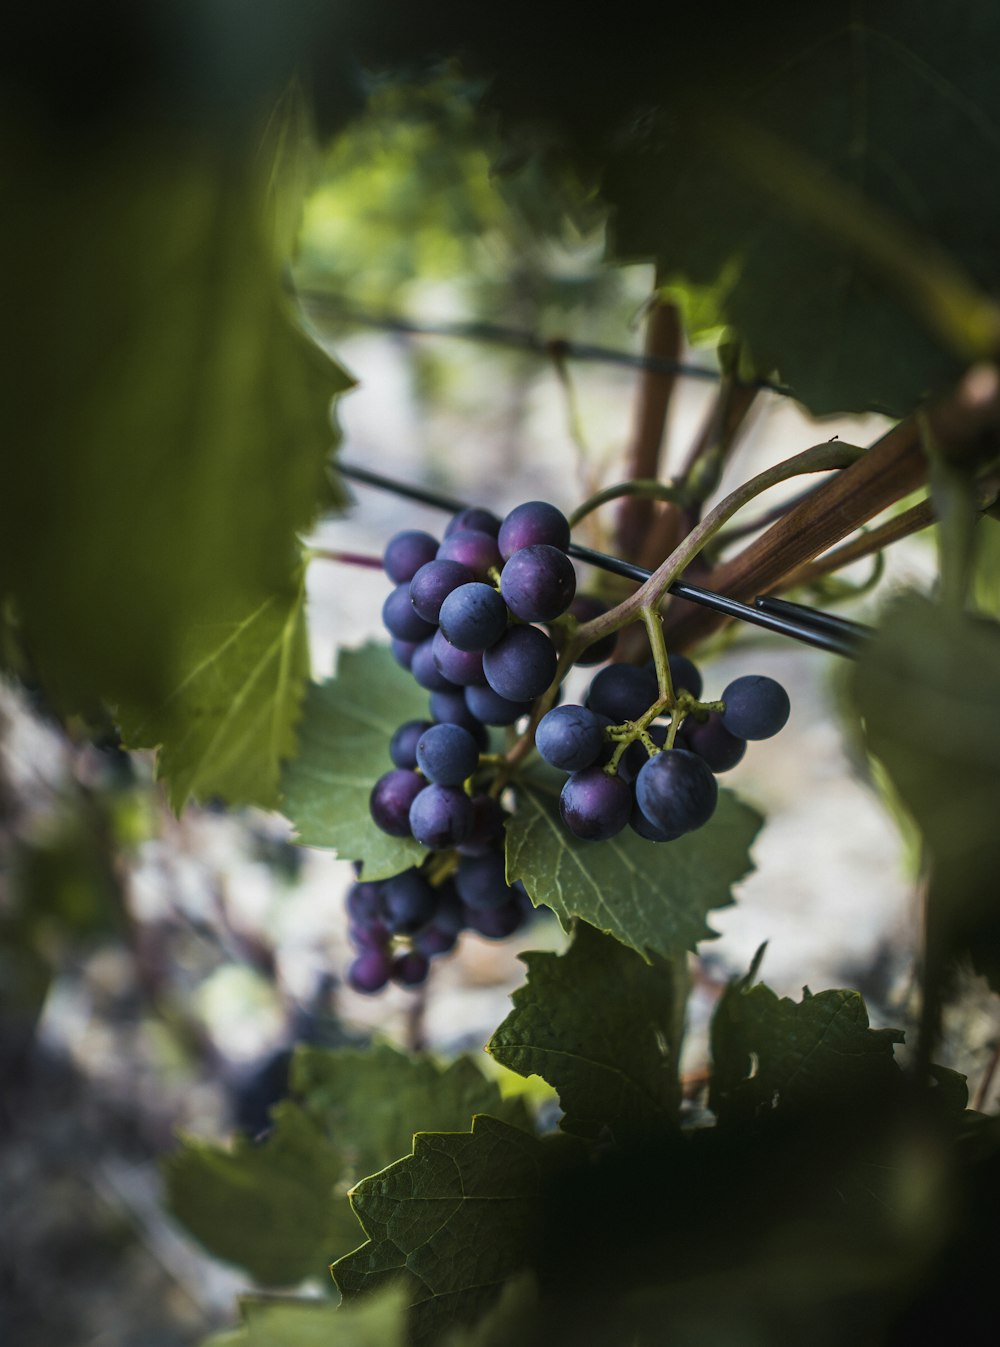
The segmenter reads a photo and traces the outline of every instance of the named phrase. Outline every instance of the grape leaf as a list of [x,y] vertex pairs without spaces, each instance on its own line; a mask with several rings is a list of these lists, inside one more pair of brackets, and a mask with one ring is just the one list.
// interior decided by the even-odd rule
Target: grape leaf
[[[88,710],[102,701],[120,706],[145,743],[162,745],[165,761],[204,791],[232,787],[245,799],[256,779],[264,803],[273,802],[274,763],[261,773],[259,750],[244,769],[235,759],[248,740],[228,738],[221,783],[188,743],[177,745],[178,689],[207,688],[215,676],[201,670],[214,631],[250,627],[220,681],[229,690],[253,682],[259,653],[257,615],[288,608],[298,588],[296,535],[335,499],[326,470],[332,441],[330,402],[350,381],[294,323],[283,295],[273,210],[268,218],[269,165],[256,158],[259,125],[255,116],[238,133],[140,123],[53,146],[3,127],[6,163],[20,184],[5,215],[7,256],[17,258],[1,281],[8,329],[16,334],[7,366],[8,452],[0,501],[0,594],[12,602],[22,644],[45,691],[62,708]],[[303,665],[297,655],[288,665],[301,687]],[[194,739],[209,742],[209,712],[202,708],[206,722]],[[289,697],[281,739],[288,741]]]
[[410,1057],[385,1044],[362,1051],[300,1047],[293,1058],[290,1086],[301,1102],[284,1101],[273,1110],[274,1127],[263,1142],[254,1144],[240,1138],[229,1148],[190,1138],[166,1162],[167,1199],[172,1212],[215,1256],[244,1267],[262,1285],[292,1285],[309,1276],[324,1278],[330,1259],[360,1243],[362,1235],[345,1193],[356,1180],[379,1170],[410,1150],[415,1129],[459,1130],[470,1127],[473,1114],[486,1110],[528,1131],[529,1121],[522,1100],[502,1100],[499,1090],[468,1057],[443,1065],[421,1056]]
[[902,801],[912,814],[933,857],[932,887],[928,902],[929,935],[936,958],[971,950],[974,965],[1000,990],[1000,921],[993,878],[1000,866],[1000,696],[1000,625],[991,619],[966,615],[912,595],[895,604],[864,651],[855,671],[854,696],[864,720],[868,745],[884,765]]
[[606,842],[590,843],[578,840],[566,831],[559,818],[558,799],[564,777],[545,766],[533,765],[517,780],[518,808],[507,826],[507,879],[521,879],[534,903],[551,906],[565,927],[577,916],[646,956],[648,951],[670,957],[715,934],[705,921],[709,910],[732,904],[731,887],[753,867],[748,852],[762,821],[758,814],[726,790],[720,792],[717,812],[705,827],[668,844],[649,843],[629,829]]
[[806,988],[801,1003],[779,997],[762,982],[750,987],[744,978],[731,983],[720,1000],[711,1027],[713,1070],[710,1103],[721,1124],[779,1109],[785,1113],[836,1099],[843,1108],[852,1099],[898,1087],[902,1078],[893,1056],[894,1045],[903,1042],[903,1031],[893,1029],[872,1030],[861,994],[851,990],[827,990],[814,995]]
[[675,1125],[679,1099],[677,1074],[680,1033],[678,997],[673,966],[656,956],[648,965],[634,951],[578,921],[570,947],[562,956],[531,951],[520,956],[528,968],[528,984],[513,994],[514,1009],[495,1032],[486,1049],[504,1065],[522,1075],[538,1074],[557,1089],[564,1114],[562,1129],[593,1140],[608,1131],[620,1145]]
[[408,1151],[414,1131],[445,1131],[467,1127],[474,1114],[487,1113],[528,1131],[531,1123],[521,1098],[503,1099],[496,1082],[488,1079],[470,1057],[460,1057],[444,1065],[424,1056],[408,1055],[385,1043],[357,1051],[332,1051],[300,1045],[292,1059],[291,1090],[303,1099],[303,1108],[339,1149],[344,1162],[355,1179],[368,1176]]
[[[678,63],[681,89],[661,116],[653,115],[610,165],[603,188],[613,207],[612,250],[617,259],[655,258],[662,276],[715,290],[710,324],[734,324],[763,371],[776,368],[815,414],[872,407],[904,414],[929,390],[945,387],[972,354],[977,294],[996,293],[1000,279],[996,250],[990,245],[1000,207],[995,169],[1000,138],[1000,92],[988,54],[1000,40],[1000,12],[975,0],[962,0],[948,7],[862,4],[849,9],[839,0],[762,15],[755,11],[728,25],[724,39],[710,44],[711,71],[697,52],[686,70]],[[769,44],[757,61],[745,54],[746,25],[762,26]],[[708,107],[721,118],[713,134],[705,134]],[[960,333],[949,332],[946,308],[953,308]]]
[[377,779],[393,767],[387,750],[394,730],[407,719],[427,717],[426,695],[394,660],[386,647],[370,643],[359,650],[340,651],[335,678],[308,690],[299,730],[300,752],[286,767],[282,779],[283,808],[305,845],[335,848],[342,857],[362,861],[366,880],[388,877],[421,862],[427,851],[412,839],[395,839],[377,828],[369,813],[369,795]]
[[395,1288],[388,1288],[384,1293],[334,1308],[326,1299],[281,1300],[242,1298],[240,1304],[243,1325],[236,1330],[214,1335],[203,1343],[202,1347],[405,1347],[406,1306],[402,1295]]
[[216,1257],[244,1268],[261,1285],[289,1286],[311,1276],[321,1276],[333,1253],[358,1241],[357,1225],[338,1185],[342,1170],[341,1158],[312,1120],[287,1100],[273,1109],[274,1128],[262,1145],[240,1138],[229,1149],[190,1137],[165,1162],[166,1202],[171,1213]]
[[552,1146],[491,1117],[478,1116],[471,1134],[420,1133],[414,1137],[413,1154],[360,1183],[350,1198],[370,1241],[332,1266],[333,1275],[346,1300],[394,1282],[403,1282],[411,1307],[411,1340],[417,1347],[438,1342],[448,1328],[473,1322],[496,1301],[508,1276],[529,1265],[540,1235],[543,1174]]
[[161,745],[156,774],[167,781],[170,802],[178,812],[190,797],[223,796],[230,804],[255,803],[266,807],[277,806],[280,765],[297,749],[295,729],[309,673],[309,656],[304,614],[305,600],[304,574],[302,570],[285,593],[273,593],[240,620],[192,626],[182,637],[181,662],[185,675],[154,712],[146,717],[119,707],[123,737],[130,746]]

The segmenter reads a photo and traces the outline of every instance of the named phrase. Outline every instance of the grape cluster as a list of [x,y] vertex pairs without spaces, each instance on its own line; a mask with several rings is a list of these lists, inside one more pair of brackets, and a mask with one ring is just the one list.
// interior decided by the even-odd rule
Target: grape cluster
[[790,709],[787,693],[777,681],[762,675],[742,676],[728,684],[719,703],[701,703],[702,677],[695,665],[684,656],[669,656],[675,705],[663,714],[650,716],[660,702],[655,666],[609,665],[593,678],[584,705],[559,705],[540,720],[534,740],[538,752],[550,765],[569,774],[560,796],[560,813],[567,829],[582,840],[607,840],[628,827],[652,842],[669,842],[706,824],[716,808],[718,792],[715,775],[734,767],[744,756],[748,740],[770,738],[786,724]]

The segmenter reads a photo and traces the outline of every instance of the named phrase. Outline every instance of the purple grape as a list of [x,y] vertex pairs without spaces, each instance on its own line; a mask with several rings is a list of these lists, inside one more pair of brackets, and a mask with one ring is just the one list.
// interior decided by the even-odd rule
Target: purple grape
[[385,912],[385,923],[393,934],[411,934],[434,919],[438,905],[436,893],[416,869],[410,869],[383,882],[383,901]]
[[566,772],[579,771],[594,764],[607,743],[603,733],[604,720],[595,713],[581,706],[570,704],[554,708],[543,717],[536,730],[535,745],[541,757],[552,766]]
[[473,715],[467,704],[465,694],[466,690],[457,687],[448,691],[432,692],[429,701],[430,712],[434,721],[440,723],[450,723],[460,725],[471,733],[482,752],[487,748],[489,740],[488,732],[483,722]]
[[507,606],[500,594],[492,586],[478,582],[459,587],[451,592],[442,604],[440,612],[440,628],[451,644],[463,651],[482,651],[495,643],[506,630],[508,623]]
[[504,906],[513,900],[512,891],[505,878],[505,859],[502,852],[494,852],[482,857],[463,857],[459,864],[454,883],[459,895],[467,909],[480,910]]
[[471,571],[476,579],[486,581],[490,570],[501,566],[502,560],[496,539],[488,533],[476,530],[460,530],[446,537],[438,549],[438,558],[460,563]]
[[495,538],[499,532],[501,521],[490,511],[476,507],[470,507],[460,511],[451,518],[443,533],[446,538],[452,536],[455,532],[472,530],[486,533]]
[[402,583],[390,593],[383,606],[382,617],[383,623],[392,636],[407,642],[422,642],[433,635],[434,627],[431,621],[425,619],[415,611],[410,599],[410,586]]
[[530,626],[512,626],[496,644],[484,653],[483,666],[487,681],[493,690],[510,701],[531,701],[545,691],[555,676],[558,661],[555,649],[549,637],[538,628]]
[[[586,647],[577,658],[576,663],[582,666],[588,666],[602,663],[611,657],[617,644],[619,633],[613,632]],[[608,611],[607,605],[591,595],[577,594],[569,607],[569,613],[581,624],[588,622]]]
[[500,907],[476,909],[465,907],[467,927],[487,939],[498,940],[507,938],[520,928],[524,922],[520,903],[515,899]]
[[397,664],[408,671],[410,670],[414,653],[421,642],[414,642],[404,641],[394,637],[390,643],[391,652]]
[[619,833],[628,823],[632,806],[632,795],[629,786],[618,777],[607,774],[601,767],[590,767],[570,776],[565,783],[560,798],[560,813],[566,827],[578,838],[591,841],[605,841]]
[[643,839],[656,843],[661,843],[676,840],[683,833],[671,832],[659,828],[648,820],[639,808],[638,804],[634,802],[629,822],[632,829]]
[[378,919],[364,923],[354,921],[349,924],[348,935],[351,942],[357,950],[379,949],[383,950],[388,948],[392,938],[391,933],[386,925]]
[[385,774],[375,783],[370,798],[370,812],[375,823],[383,831],[395,837],[407,837],[411,835],[409,815],[413,802],[426,787],[426,783],[416,772],[403,769],[395,769]]
[[704,760],[714,773],[730,770],[742,760],[746,751],[747,741],[732,734],[724,727],[721,714],[712,710],[704,721],[700,721],[689,715],[683,722],[681,733],[684,746]]
[[708,821],[716,806],[719,790],[709,766],[697,755],[685,749],[674,749],[664,751],[649,759],[636,777],[635,796],[639,809],[655,828],[677,835],[694,830]]
[[428,958],[433,958],[450,952],[457,943],[459,932],[443,929],[435,920],[412,937],[412,945],[414,950]]
[[351,964],[347,973],[347,982],[353,990],[366,994],[374,994],[382,990],[388,982],[391,971],[391,958],[385,950],[372,950],[361,952]]
[[346,907],[351,922],[362,923],[378,920],[382,912],[381,886],[375,883],[362,882],[352,885],[346,896]]
[[440,674],[448,680],[451,685],[464,687],[484,684],[486,680],[483,665],[483,652],[460,650],[449,642],[441,629],[437,629],[432,642],[432,650],[434,663]]
[[406,987],[415,987],[420,985],[426,980],[429,969],[429,962],[427,956],[415,949],[411,949],[408,953],[397,956],[392,963],[391,980],[398,985]]
[[627,664],[613,664],[600,671],[592,680],[586,701],[587,708],[607,716],[616,724],[639,719],[658,698],[658,690],[655,676],[648,668]]
[[410,671],[418,684],[430,692],[454,692],[457,685],[442,672],[435,658],[434,637],[421,643],[414,652],[410,667]]
[[513,701],[494,691],[492,687],[471,686],[465,689],[465,699],[470,712],[483,724],[493,726],[505,726],[514,724],[518,719],[531,712],[532,700]]
[[432,624],[437,624],[442,604],[449,594],[455,589],[474,580],[472,571],[455,560],[433,560],[421,567],[410,582],[408,594],[411,606],[421,618]]
[[428,781],[447,786],[458,786],[473,774],[478,764],[479,750],[474,738],[467,730],[455,724],[440,723],[428,727],[420,737],[416,747],[417,765]]
[[458,851],[464,856],[481,856],[501,848],[504,834],[505,813],[496,798],[483,794],[472,797],[473,813],[473,824],[467,839],[458,847]]
[[748,675],[737,678],[726,687],[721,700],[726,704],[721,722],[729,732],[739,738],[753,740],[766,739],[778,733],[787,722],[790,712],[790,702],[785,688],[774,679],[761,675]]
[[426,532],[417,530],[405,530],[394,535],[386,545],[383,556],[383,565],[388,576],[395,584],[408,583],[423,565],[435,559],[439,543],[433,536]]
[[417,765],[416,751],[418,742],[421,736],[431,725],[430,721],[412,720],[406,722],[395,731],[389,745],[389,756],[397,768],[413,770]]
[[566,612],[575,594],[576,576],[572,563],[564,551],[547,544],[536,544],[513,553],[502,569],[500,581],[500,594],[512,613],[526,622],[550,622]]
[[565,552],[570,543],[570,529],[566,517],[555,507],[545,502],[533,501],[518,506],[506,515],[499,530],[498,541],[501,555],[505,561],[521,549],[538,544],[551,545]]
[[673,689],[677,693],[683,690],[687,692],[696,699],[700,699],[703,688],[703,680],[700,672],[691,660],[686,655],[669,655],[668,661]]
[[445,850],[463,842],[472,830],[473,810],[470,798],[458,787],[432,784],[427,786],[414,798],[410,808],[409,819],[410,830],[418,842],[432,850]]

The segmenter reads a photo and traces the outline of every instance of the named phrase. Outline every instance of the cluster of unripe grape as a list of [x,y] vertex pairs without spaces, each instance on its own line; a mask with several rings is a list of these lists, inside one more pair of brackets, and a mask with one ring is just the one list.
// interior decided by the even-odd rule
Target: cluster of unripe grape
[[[369,802],[376,826],[392,836],[415,839],[433,854],[422,866],[387,881],[355,884],[349,899],[351,935],[358,952],[348,978],[358,990],[377,991],[390,979],[410,987],[424,980],[430,958],[451,949],[463,928],[497,939],[514,933],[533,912],[521,885],[507,885],[504,864],[503,757],[490,751],[490,727],[510,727],[529,716],[557,675],[558,653],[550,632],[592,619],[607,610],[595,597],[576,594],[576,574],[567,553],[571,534],[564,514],[545,502],[529,502],[511,511],[502,521],[484,509],[465,509],[452,518],[440,542],[425,531],[407,530],[395,535],[384,549],[384,569],[395,585],[382,610],[395,658],[429,694],[429,718],[399,725],[388,746],[393,768],[377,780]],[[667,842],[706,823],[717,803],[715,775],[740,761],[749,739],[770,737],[784,725],[789,711],[787,693],[773,680],[759,675],[735,679],[719,702],[701,703],[702,680],[696,667],[682,655],[669,657],[672,695],[665,695],[654,665],[611,664],[594,676],[583,705],[554,706],[535,727],[535,748],[550,765],[569,773],[559,803],[566,829],[584,840],[605,841],[629,825],[648,841]],[[602,663],[614,652],[615,633],[586,647],[575,659],[581,666]]]

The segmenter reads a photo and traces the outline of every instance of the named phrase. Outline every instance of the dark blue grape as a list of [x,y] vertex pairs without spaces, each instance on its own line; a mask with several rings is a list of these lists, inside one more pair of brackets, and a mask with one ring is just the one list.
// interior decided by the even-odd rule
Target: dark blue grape
[[414,642],[404,641],[394,637],[390,643],[391,652],[397,664],[408,671],[410,670],[414,653],[421,642]]
[[350,921],[362,923],[379,919],[382,912],[381,885],[375,883],[361,882],[351,886],[346,897],[346,907]]
[[525,923],[520,903],[516,898],[499,907],[474,909],[465,907],[467,928],[488,939],[495,940],[507,939]]
[[[648,754],[644,744],[639,740],[635,740],[627,748],[619,761],[617,770],[620,777],[628,783],[633,782],[639,771],[648,759]],[[664,725],[652,725],[646,730],[656,746],[661,747],[665,744],[668,733],[668,727]]]
[[449,879],[438,888],[438,909],[433,921],[432,925],[444,932],[453,934],[457,938],[464,928],[464,909],[453,882]]
[[496,538],[488,533],[476,530],[460,530],[446,537],[438,549],[438,558],[460,563],[469,569],[477,580],[486,581],[490,570],[501,566],[502,562]]
[[700,699],[703,688],[703,680],[700,672],[691,660],[685,656],[677,654],[668,656],[668,661],[672,684],[675,694],[685,689],[695,699]]
[[441,850],[453,847],[464,841],[471,831],[473,820],[473,810],[470,798],[458,787],[432,784],[427,786],[414,798],[410,808],[409,819],[410,830],[418,842],[432,850]]
[[606,745],[603,729],[606,720],[584,707],[570,704],[554,708],[543,717],[536,730],[535,745],[542,758],[552,766],[566,772],[579,771],[594,764]]
[[747,741],[732,734],[724,727],[721,714],[712,710],[704,721],[699,721],[689,715],[683,722],[681,733],[685,747],[703,759],[714,773],[730,770],[741,761],[746,751]]
[[416,682],[422,687],[431,692],[455,692],[457,685],[442,672],[435,658],[434,637],[421,643],[414,652],[410,667],[410,671]]
[[506,630],[508,623],[507,606],[500,594],[491,586],[477,581],[460,587],[450,593],[442,604],[440,612],[440,628],[451,644],[464,651],[482,651],[495,643]]
[[411,835],[409,813],[413,802],[426,787],[426,783],[416,772],[403,769],[396,769],[385,774],[375,783],[370,798],[370,812],[375,823],[384,832],[397,837],[407,837]]
[[384,570],[395,584],[408,583],[423,565],[435,559],[439,543],[433,536],[426,532],[417,530],[405,530],[394,535],[386,545],[383,557]]
[[465,689],[465,699],[470,712],[483,724],[493,726],[504,726],[511,725],[531,711],[532,700],[513,701],[502,696],[491,687],[472,686]]
[[747,675],[738,678],[729,684],[724,691],[721,700],[726,704],[721,722],[729,732],[739,738],[753,740],[766,739],[778,733],[787,722],[790,712],[790,702],[786,690],[774,679],[761,675]]
[[457,943],[459,932],[444,929],[434,921],[413,936],[412,941],[413,949],[428,958],[433,958],[450,952]]
[[483,794],[472,797],[473,811],[473,825],[467,838],[458,848],[460,853],[467,856],[481,856],[501,848],[504,830],[505,813],[496,798]]
[[566,827],[576,836],[584,840],[599,841],[607,840],[621,831],[628,823],[632,805],[632,795],[629,786],[617,776],[608,775],[601,767],[590,767],[570,776],[565,783],[560,798],[560,813]]
[[457,687],[453,690],[432,693],[429,700],[430,713],[434,721],[440,723],[451,723],[460,725],[471,733],[482,752],[487,748],[489,740],[488,732],[483,722],[473,715],[466,702],[465,690]]
[[358,955],[349,968],[347,974],[347,982],[353,990],[367,994],[374,994],[382,990],[388,983],[391,970],[391,957],[385,950],[366,950]]
[[428,727],[420,737],[416,747],[417,765],[428,781],[443,785],[458,786],[475,772],[479,757],[479,750],[474,738],[466,729],[454,724],[440,723]]
[[677,835],[694,830],[707,822],[716,808],[718,788],[710,768],[701,758],[685,749],[674,748],[664,751],[649,759],[636,777],[635,788],[636,801],[644,816],[659,830]]
[[555,649],[549,637],[539,629],[531,626],[512,626],[496,644],[484,653],[483,666],[487,681],[494,691],[511,701],[531,701],[542,693],[553,680],[558,663]]
[[486,533],[495,538],[499,532],[501,520],[490,511],[476,507],[470,507],[460,511],[452,517],[444,531],[444,536],[447,538],[460,531],[477,531]]
[[406,722],[395,731],[389,745],[389,755],[396,767],[412,770],[417,766],[416,752],[417,744],[421,736],[431,725],[430,721],[412,720]]
[[648,668],[627,664],[614,664],[600,671],[592,680],[586,701],[587,708],[607,716],[616,724],[640,718],[658,698],[658,691],[656,677]]
[[385,600],[382,611],[383,624],[392,636],[407,642],[421,642],[432,636],[434,631],[434,625],[416,612],[410,600],[410,585],[403,584],[396,587]]
[[455,589],[474,580],[472,571],[455,560],[434,560],[421,567],[410,581],[408,593],[411,606],[420,617],[432,624],[437,624],[441,607],[446,597]]
[[385,923],[393,934],[411,934],[434,919],[437,908],[437,893],[415,869],[410,869],[384,882],[382,886]]
[[538,544],[516,551],[504,565],[500,579],[500,592],[507,606],[514,615],[527,622],[550,622],[565,613],[575,593],[576,575],[572,564],[565,552],[546,544]]
[[498,541],[501,555],[505,561],[521,549],[538,544],[547,544],[566,551],[570,541],[570,531],[567,519],[557,508],[545,502],[531,501],[518,506],[506,515],[499,530]]
[[[619,633],[615,632],[590,644],[577,656],[576,663],[582,666],[588,666],[602,663],[611,657],[617,644]],[[588,622],[608,611],[607,605],[591,595],[577,594],[570,605],[569,612],[581,624]]]
[[630,819],[630,827],[643,839],[656,843],[661,843],[676,840],[682,833],[672,832],[659,828],[648,820],[640,809],[637,803],[633,803]]
[[451,684],[464,687],[468,686],[483,685],[486,681],[483,666],[483,651],[463,651],[451,644],[444,635],[443,631],[439,629],[435,634],[432,643],[433,659],[438,670]]
[[496,851],[483,857],[462,857],[454,881],[456,889],[466,908],[477,910],[500,907],[512,901],[512,891],[505,878],[505,859],[502,852]]
[[429,970],[429,964],[427,956],[414,948],[407,952],[396,957],[393,961],[390,977],[392,981],[398,985],[406,987],[415,987],[421,985],[426,980]]
[[376,949],[386,949],[391,942],[392,936],[387,926],[380,920],[364,922],[349,922],[348,936],[352,944],[357,950]]

